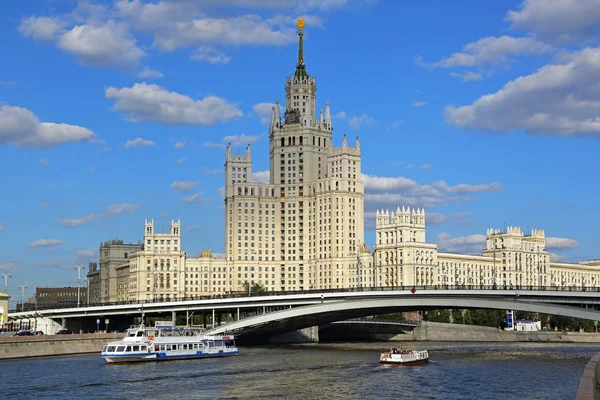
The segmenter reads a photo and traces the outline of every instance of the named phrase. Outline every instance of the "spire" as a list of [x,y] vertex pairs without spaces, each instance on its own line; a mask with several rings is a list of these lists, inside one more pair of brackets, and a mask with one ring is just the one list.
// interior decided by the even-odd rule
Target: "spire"
[[226,152],[226,160],[231,160],[232,158],[231,146],[230,143],[227,145]]
[[323,111],[321,108],[320,111],[319,122],[322,127],[323,124]]
[[296,70],[295,75],[296,78],[301,81],[309,78],[306,72],[305,68],[303,50],[303,29],[305,25],[305,21],[302,17],[297,20],[296,26],[297,26],[299,30],[299,38],[298,57]]
[[247,162],[248,161],[250,161],[251,157],[250,143],[249,145],[248,143],[246,150],[246,154],[245,154]]
[[299,31],[299,43],[298,54],[297,69],[301,69],[300,68],[304,69],[303,46],[303,28],[305,25],[305,21],[301,16],[297,21],[296,26],[298,27]]
[[347,150],[348,146],[346,136],[346,134],[344,134],[342,144],[342,148],[343,150]]
[[355,149],[360,152],[360,147],[359,138],[357,135],[356,138]]

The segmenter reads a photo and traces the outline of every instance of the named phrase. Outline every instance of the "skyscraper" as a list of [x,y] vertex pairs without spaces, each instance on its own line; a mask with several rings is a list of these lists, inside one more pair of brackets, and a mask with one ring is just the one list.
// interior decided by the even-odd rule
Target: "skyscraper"
[[304,20],[300,18],[297,23],[299,31],[298,57],[294,73],[286,79],[284,116],[278,100],[273,107],[269,133],[270,176],[268,185],[252,182],[252,158],[249,144],[244,155],[232,155],[231,147],[227,147],[225,167],[225,255],[232,274],[232,290],[239,290],[245,282],[263,284],[270,290],[296,290],[320,288],[357,287],[359,277],[357,262],[364,239],[364,183],[361,179],[361,164],[360,145],[357,138],[354,147],[349,146],[345,134],[340,147],[334,147],[332,121],[329,103],[317,114],[316,79],[308,73],[305,65],[303,37]]

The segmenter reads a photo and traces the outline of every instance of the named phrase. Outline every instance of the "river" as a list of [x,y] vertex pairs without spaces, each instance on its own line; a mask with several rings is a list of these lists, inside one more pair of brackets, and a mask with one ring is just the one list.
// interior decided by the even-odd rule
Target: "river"
[[0,397],[8,399],[143,399],[378,399],[561,399],[573,399],[577,388],[578,380],[586,363],[599,350],[597,345],[536,343],[509,344],[429,343],[405,343],[408,348],[423,347],[429,350],[432,363],[419,367],[391,367],[378,364],[378,352],[391,345],[384,343],[311,344],[306,345],[240,348],[240,356],[227,358],[109,365],[96,355],[68,356],[0,362]]

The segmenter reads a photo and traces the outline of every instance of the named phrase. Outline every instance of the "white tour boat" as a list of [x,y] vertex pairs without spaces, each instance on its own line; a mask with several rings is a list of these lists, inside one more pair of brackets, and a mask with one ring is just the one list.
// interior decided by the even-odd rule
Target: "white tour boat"
[[240,352],[235,345],[234,335],[216,336],[203,335],[203,329],[195,328],[179,328],[165,327],[147,328],[142,325],[138,328],[132,328],[127,330],[122,340],[108,343],[104,346],[100,356],[106,359],[108,363],[151,361],[216,357],[236,355]]
[[386,364],[397,365],[421,365],[426,364],[429,360],[428,350],[409,350],[394,348],[392,348],[388,351],[384,352],[380,354],[380,363]]

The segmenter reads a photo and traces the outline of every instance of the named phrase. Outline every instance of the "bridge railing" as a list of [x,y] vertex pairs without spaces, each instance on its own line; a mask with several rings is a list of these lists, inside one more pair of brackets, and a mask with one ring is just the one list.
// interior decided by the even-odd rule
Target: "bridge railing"
[[[273,291],[255,292],[250,294],[246,293],[231,293],[207,296],[189,296],[174,298],[160,298],[128,301],[108,302],[92,302],[83,304],[78,308],[105,306],[128,305],[134,304],[138,305],[147,304],[166,303],[183,301],[206,300],[239,298],[252,297],[309,294],[347,293],[360,292],[394,291],[403,290],[414,290],[416,294],[419,290],[462,290],[467,291],[474,290],[512,290],[517,291],[521,290],[534,291],[565,291],[600,292],[600,287],[572,286],[568,287],[548,286],[514,285],[482,285],[464,284],[462,285],[430,285],[418,286],[408,285],[346,288],[328,289],[317,289],[282,291]],[[77,308],[77,305],[72,303],[64,304],[42,304],[38,303],[37,306],[26,304],[23,310],[18,307],[10,312],[28,311],[27,312],[55,309]]]

